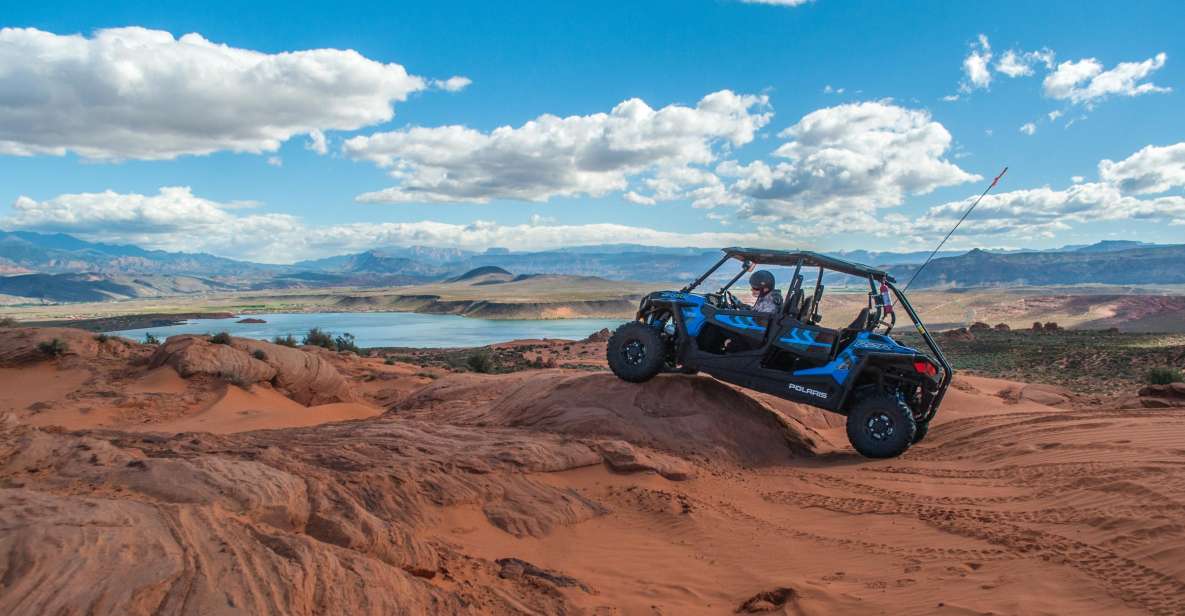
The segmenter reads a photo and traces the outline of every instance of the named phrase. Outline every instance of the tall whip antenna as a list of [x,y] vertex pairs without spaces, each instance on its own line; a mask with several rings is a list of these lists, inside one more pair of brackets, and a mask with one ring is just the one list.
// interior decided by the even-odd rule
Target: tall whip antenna
[[996,176],[991,184],[985,190],[971,205],[963,214],[951,230],[939,244],[920,267],[915,272],[903,289],[903,291],[908,289],[911,284],[935,256],[946,242],[985,196],[994,188],[1007,171],[1009,167],[1005,167],[1000,174]]

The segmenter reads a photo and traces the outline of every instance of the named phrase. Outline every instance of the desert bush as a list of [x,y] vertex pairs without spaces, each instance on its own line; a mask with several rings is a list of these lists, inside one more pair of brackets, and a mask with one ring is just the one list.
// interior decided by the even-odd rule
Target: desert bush
[[298,341],[293,335],[289,334],[283,337],[279,336],[275,336],[271,341],[275,344],[290,347],[294,347],[298,346]]
[[1158,385],[1164,385],[1179,382],[1185,382],[1185,375],[1182,371],[1175,368],[1167,367],[1156,367],[1148,371],[1147,378],[1149,384]]
[[144,344],[149,345],[159,345],[160,341],[158,337],[151,333],[146,333],[144,339]]
[[302,344],[306,345],[317,346],[333,350],[335,351],[334,340],[331,334],[317,327],[312,327],[306,334],[303,339]]
[[345,333],[335,336],[330,333],[315,326],[307,332],[302,342],[305,345],[317,346],[336,351],[349,351],[358,354],[362,354],[355,341],[355,337],[349,333]]
[[389,356],[385,357],[384,362],[387,365],[394,365],[398,362],[394,356]]
[[220,332],[215,334],[210,337],[209,342],[216,344],[220,344],[227,345],[231,344],[231,337],[228,332]]
[[357,354],[361,354],[359,347],[356,345],[355,338],[351,333],[344,333],[334,338],[334,349],[340,352],[347,351]]
[[110,338],[110,336],[104,333],[100,333],[94,336],[94,340],[101,344],[107,342]]
[[19,325],[19,322],[15,318],[11,317],[0,317],[0,328],[9,327],[15,327]]
[[243,376],[234,373],[224,372],[220,376],[223,381],[241,388],[248,391],[253,384],[242,377]]
[[427,378],[433,380],[435,380],[440,377],[435,373],[424,371],[420,371],[422,372],[417,372],[415,376],[420,377]]
[[65,354],[68,350],[68,347],[66,343],[60,339],[56,338],[49,341],[43,341],[38,346],[38,350],[46,356],[54,357],[58,357]]
[[267,354],[261,349],[256,349],[251,355],[256,359],[262,361],[267,361]]
[[470,354],[466,359],[466,365],[470,370],[480,373],[492,373],[494,370],[494,363],[493,358],[490,352],[486,350],[477,350]]

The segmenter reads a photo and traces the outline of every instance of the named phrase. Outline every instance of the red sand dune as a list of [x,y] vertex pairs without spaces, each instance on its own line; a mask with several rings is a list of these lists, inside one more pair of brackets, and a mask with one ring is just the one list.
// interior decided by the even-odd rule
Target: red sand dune
[[[473,614],[726,614],[738,611],[795,614],[1185,614],[1185,414],[1181,408],[1143,408],[1143,399],[1176,404],[1172,388],[1129,400],[1127,409],[1100,408],[1054,388],[980,378],[959,378],[927,439],[896,460],[866,461],[847,448],[839,423],[818,411],[742,391],[701,376],[664,376],[642,386],[623,383],[604,373],[551,369],[496,376],[454,374],[432,381],[419,368],[305,350],[336,370],[359,401],[299,404],[300,384],[281,387],[275,377],[243,389],[199,372],[183,379],[169,364],[151,368],[152,350],[133,345],[111,353],[78,341],[83,356],[10,360],[0,375],[0,614],[468,613]],[[379,399],[391,407],[383,416],[359,418]],[[12,393],[19,383],[36,383],[43,394]],[[114,429],[89,430],[98,414]],[[17,352],[0,343],[0,357],[24,357]]]

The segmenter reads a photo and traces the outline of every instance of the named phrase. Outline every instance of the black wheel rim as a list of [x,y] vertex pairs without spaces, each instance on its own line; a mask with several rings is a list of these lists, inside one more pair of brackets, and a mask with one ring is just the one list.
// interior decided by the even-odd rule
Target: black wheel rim
[[878,441],[884,441],[892,437],[895,431],[894,423],[891,417],[884,413],[877,413],[869,417],[866,422],[866,430],[870,437]]
[[646,356],[646,351],[645,346],[640,340],[631,340],[622,346],[621,353],[624,360],[627,364],[637,366],[642,364]]

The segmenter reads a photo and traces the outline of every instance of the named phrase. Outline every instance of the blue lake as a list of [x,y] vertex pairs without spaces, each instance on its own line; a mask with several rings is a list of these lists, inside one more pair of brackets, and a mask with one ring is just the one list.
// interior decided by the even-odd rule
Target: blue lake
[[623,321],[614,319],[509,320],[487,320],[448,315],[435,315],[404,312],[385,312],[381,313],[290,313],[243,315],[266,320],[263,324],[235,323],[240,317],[225,319],[195,319],[179,325],[117,331],[109,333],[141,341],[148,332],[163,340],[168,336],[185,333],[201,334],[227,332],[234,336],[269,340],[276,336],[294,335],[298,340],[311,328],[317,327],[334,334],[349,333],[355,336],[358,345],[364,347],[460,347],[481,346],[518,339],[539,338],[581,339],[603,328],[615,328]]

